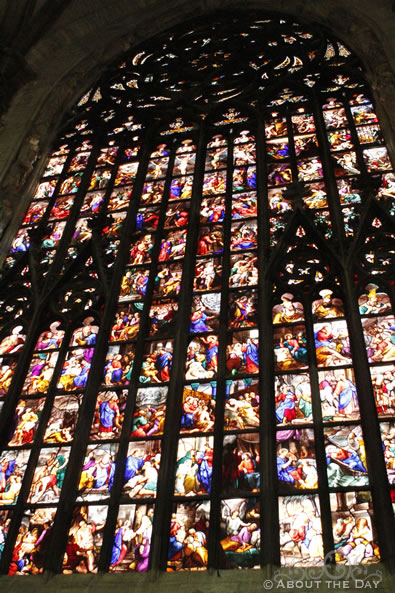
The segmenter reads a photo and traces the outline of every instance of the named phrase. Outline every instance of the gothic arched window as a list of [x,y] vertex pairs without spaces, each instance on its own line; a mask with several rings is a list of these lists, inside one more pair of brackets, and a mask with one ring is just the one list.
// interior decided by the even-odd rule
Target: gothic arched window
[[5,263],[1,290],[0,377],[1,417],[0,510],[2,570],[10,574],[37,574],[46,569],[57,572],[143,572],[152,567],[170,571],[216,568],[255,568],[268,564],[315,566],[325,563],[368,564],[390,557],[392,513],[390,484],[395,485],[395,397],[394,236],[393,227],[395,179],[362,66],[342,43],[326,37],[321,29],[277,17],[249,16],[181,27],[123,55],[68,114]]

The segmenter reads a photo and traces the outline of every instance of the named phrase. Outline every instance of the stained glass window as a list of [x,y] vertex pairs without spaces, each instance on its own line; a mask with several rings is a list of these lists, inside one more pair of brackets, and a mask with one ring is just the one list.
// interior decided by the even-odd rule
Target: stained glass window
[[218,19],[170,32],[122,56],[82,98],[65,120],[6,258],[0,296],[0,397],[1,403],[0,504],[1,568],[7,574],[129,572],[259,568],[267,564],[302,567],[331,563],[370,564],[388,558],[392,513],[390,487],[395,485],[395,403],[394,230],[394,173],[363,69],[352,52],[314,26],[251,14],[242,18]]

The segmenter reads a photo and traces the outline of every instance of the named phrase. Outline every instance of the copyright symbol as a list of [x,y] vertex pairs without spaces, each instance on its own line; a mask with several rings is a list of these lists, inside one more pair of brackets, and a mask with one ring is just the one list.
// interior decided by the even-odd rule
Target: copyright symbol
[[263,588],[266,590],[271,590],[273,587],[273,581],[269,580],[265,580],[263,583]]

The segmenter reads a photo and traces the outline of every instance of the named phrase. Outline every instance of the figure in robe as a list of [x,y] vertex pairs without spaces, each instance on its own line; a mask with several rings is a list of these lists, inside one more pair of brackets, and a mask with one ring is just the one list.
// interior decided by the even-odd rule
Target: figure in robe
[[249,338],[247,341],[247,343],[242,345],[243,358],[245,367],[247,373],[255,373],[259,372],[258,346],[254,341]]
[[210,327],[207,326],[205,322],[214,319],[214,316],[208,316],[200,306],[193,314],[192,312],[191,320],[190,331],[194,333],[210,331]]
[[211,484],[213,468],[213,451],[212,447],[208,444],[206,444],[204,452],[198,452],[196,456],[196,460],[198,465],[197,477],[201,486],[206,493],[211,493]]
[[119,422],[120,416],[120,412],[118,404],[118,397],[114,394],[109,401],[99,402],[99,412],[100,424],[99,433],[112,433],[115,427],[121,429]]
[[170,381],[170,372],[172,365],[172,353],[163,348],[159,348],[155,358],[155,367],[158,372],[158,374],[160,381]]

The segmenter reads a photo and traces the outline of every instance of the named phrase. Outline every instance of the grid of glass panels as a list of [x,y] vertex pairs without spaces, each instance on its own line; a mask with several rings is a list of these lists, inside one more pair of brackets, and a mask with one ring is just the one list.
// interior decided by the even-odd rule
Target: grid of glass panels
[[[343,564],[375,563],[386,548],[385,520],[391,521],[389,498],[383,512],[379,507],[374,481],[378,475],[384,488],[394,484],[394,343],[393,286],[390,282],[394,175],[370,95],[360,75],[343,75],[343,65],[354,58],[342,44],[329,42],[319,50],[315,31],[281,19],[254,20],[243,24],[234,22],[226,37],[221,24],[187,33],[179,47],[188,54],[195,110],[168,108],[160,120],[154,118],[156,106],[183,92],[184,84],[170,64],[176,54],[157,49],[155,65],[146,51],[132,53],[78,103],[79,121],[61,133],[6,259],[0,337],[0,393],[4,434],[0,457],[0,508],[2,571],[11,574],[39,574],[46,569],[69,573],[146,572],[152,565],[168,571],[256,568],[270,561],[287,566],[316,566],[328,561]],[[248,68],[274,85],[269,95],[257,82],[244,96],[235,80],[243,75],[235,61],[233,75],[218,84],[217,65],[233,56],[215,50],[217,39],[225,49],[236,34],[254,40],[254,29],[265,30],[264,53],[248,54]],[[200,87],[194,69],[204,67],[213,72],[209,87]],[[209,53],[194,47],[193,35],[214,44]],[[295,54],[274,62],[280,48],[295,46]],[[319,66],[321,74],[304,71],[304,59]],[[365,360],[371,383],[365,383],[360,361]],[[290,88],[296,75],[305,84]],[[349,268],[348,253],[352,254],[356,264]],[[279,92],[278,75],[286,79]]]

